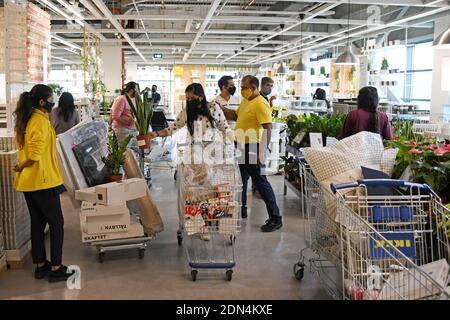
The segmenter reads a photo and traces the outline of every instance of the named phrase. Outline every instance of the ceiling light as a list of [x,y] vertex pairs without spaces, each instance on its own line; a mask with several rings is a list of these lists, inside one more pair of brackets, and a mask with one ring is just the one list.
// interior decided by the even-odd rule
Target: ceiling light
[[294,67],[293,70],[295,72],[306,72],[307,70],[307,66],[303,63],[301,55],[299,61]]
[[195,27],[197,30],[201,27],[201,23],[199,22],[197,22],[195,26]]
[[338,65],[353,65],[358,64],[358,60],[356,56],[353,54],[352,49],[350,42],[350,0],[348,2],[348,10],[347,8],[348,13],[347,18],[348,18],[348,22],[347,29],[348,27],[347,38],[347,47],[345,51],[337,58],[335,64]]
[[450,48],[450,27],[445,31],[433,42],[433,46],[437,48],[443,49],[444,48]]
[[279,67],[277,68],[276,73],[276,74],[283,75],[288,73],[288,71],[284,64],[284,62],[281,62]]
[[338,65],[354,65],[358,64],[358,60],[356,56],[353,54],[351,45],[349,45],[343,53],[336,59],[335,64]]

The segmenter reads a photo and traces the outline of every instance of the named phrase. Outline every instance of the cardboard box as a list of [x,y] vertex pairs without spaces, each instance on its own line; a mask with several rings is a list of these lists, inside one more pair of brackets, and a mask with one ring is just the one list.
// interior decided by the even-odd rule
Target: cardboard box
[[95,215],[85,216],[80,216],[81,221],[81,225],[85,233],[90,235],[95,234],[114,233],[121,232],[125,232],[129,230],[131,221],[129,212],[125,212],[127,213],[105,216],[106,215],[93,216]]
[[143,237],[144,235],[144,230],[141,224],[137,221],[133,221],[130,225],[129,230],[125,232],[107,233],[96,234],[94,235],[90,235],[83,231],[84,226],[81,224],[81,237],[82,243],[93,243],[102,241],[125,239]]
[[148,187],[146,183],[145,179],[135,178],[127,179],[120,182],[114,182],[76,191],[75,196],[77,200],[86,201],[104,205],[112,205],[123,204],[127,201],[137,199],[146,196]]
[[105,216],[122,215],[126,213],[129,214],[129,210],[126,204],[122,204],[106,206],[98,204],[91,202],[83,201],[81,205],[81,214],[83,217],[94,216]]
[[418,270],[412,269],[395,273],[391,273],[382,289],[380,296],[380,300],[404,300],[402,299],[415,300],[420,299],[441,293],[442,289],[446,287],[449,274],[449,265],[445,259],[443,259],[421,266],[420,269],[440,285],[438,286],[426,278]]

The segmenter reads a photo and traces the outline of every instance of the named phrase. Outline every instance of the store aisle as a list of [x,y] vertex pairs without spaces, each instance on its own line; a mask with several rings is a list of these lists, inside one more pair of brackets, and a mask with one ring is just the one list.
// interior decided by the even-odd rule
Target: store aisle
[[24,269],[15,271],[10,270],[0,275],[0,299],[234,299],[325,299],[329,298],[317,279],[306,270],[304,280],[300,283],[294,278],[292,272],[293,263],[297,261],[299,249],[303,247],[302,221],[299,213],[300,201],[291,193],[283,197],[282,176],[271,177],[281,210],[284,215],[283,230],[267,234],[260,233],[259,228],[267,217],[263,201],[257,197],[249,196],[249,217],[243,226],[243,230],[236,241],[236,254],[237,266],[231,282],[223,281],[224,271],[200,271],[197,282],[191,282],[184,248],[177,246],[176,233],[178,225],[176,189],[172,174],[168,172],[154,172],[154,186],[152,194],[157,203],[165,224],[166,229],[150,245],[143,260],[138,260],[136,251],[120,252],[108,252],[104,264],[98,263],[95,249],[81,245],[78,213],[71,206],[67,198],[63,197],[66,232],[65,236],[64,257],[65,263],[79,265],[82,273],[81,290],[67,290],[65,283],[49,285],[45,280],[34,280],[32,276],[33,270],[30,258]]

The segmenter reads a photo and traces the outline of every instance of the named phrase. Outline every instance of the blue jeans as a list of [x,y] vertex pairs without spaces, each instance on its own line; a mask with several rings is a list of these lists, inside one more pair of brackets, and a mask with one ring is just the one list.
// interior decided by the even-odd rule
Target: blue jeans
[[264,201],[268,212],[269,218],[277,218],[281,216],[280,211],[277,204],[275,195],[272,187],[266,176],[261,172],[261,166],[257,164],[254,164],[254,161],[249,161],[253,157],[249,153],[249,148],[246,144],[244,153],[245,157],[245,161],[241,161],[239,165],[243,184],[242,202],[242,206],[247,207],[247,191],[248,181],[251,176],[254,185]]

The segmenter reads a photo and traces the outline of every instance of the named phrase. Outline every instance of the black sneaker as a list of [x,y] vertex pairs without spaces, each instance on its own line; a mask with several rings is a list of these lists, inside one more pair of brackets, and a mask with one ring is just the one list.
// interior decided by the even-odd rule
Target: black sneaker
[[36,266],[34,275],[35,279],[42,279],[46,277],[51,270],[51,263],[48,261],[46,261],[44,265],[42,267],[38,267]]
[[51,283],[65,281],[76,272],[74,271],[70,272],[69,274],[68,269],[66,266],[61,265],[61,267],[56,271],[50,271],[48,275],[48,281]]
[[248,215],[247,212],[247,208],[246,206],[242,206],[241,209],[241,215],[242,219],[247,219]]
[[282,226],[282,219],[280,218],[270,218],[267,222],[266,220],[266,224],[261,227],[261,231],[264,232],[272,232],[281,228]]

